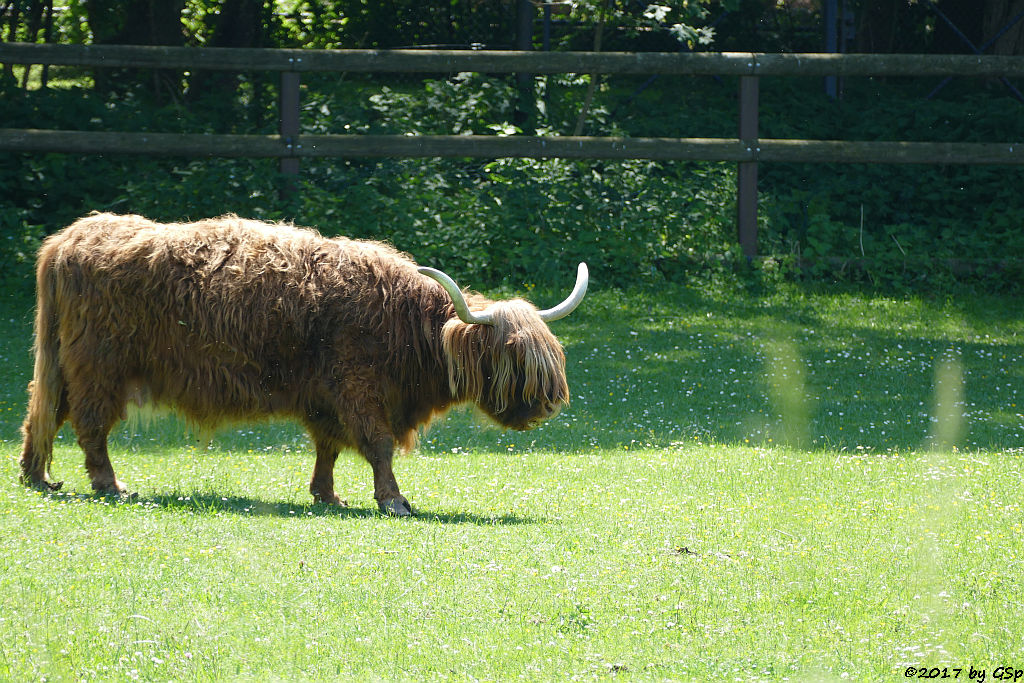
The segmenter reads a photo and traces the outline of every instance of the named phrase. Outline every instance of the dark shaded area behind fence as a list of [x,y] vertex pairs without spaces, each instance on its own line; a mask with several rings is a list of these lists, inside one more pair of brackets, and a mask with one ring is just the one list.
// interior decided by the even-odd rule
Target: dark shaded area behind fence
[[[234,71],[270,70],[281,73],[279,135],[228,135],[0,129],[0,151],[207,157],[280,157],[284,174],[298,174],[300,159],[316,157],[483,157],[650,159],[669,161],[721,161],[737,163],[737,238],[746,257],[757,256],[757,169],[760,162],[920,164],[1024,164],[1024,142],[963,143],[765,139],[758,136],[758,79],[763,76],[914,76],[1011,77],[1024,75],[1024,57],[999,56],[871,54],[648,53],[530,52],[431,50],[299,50],[67,45],[2,43],[0,47],[0,63],[58,65],[103,68],[147,68]],[[299,125],[301,73],[319,72],[398,73],[437,74],[464,71],[537,74],[574,73],[629,75],[715,75],[740,77],[737,138],[633,138],[549,136],[302,135]]]

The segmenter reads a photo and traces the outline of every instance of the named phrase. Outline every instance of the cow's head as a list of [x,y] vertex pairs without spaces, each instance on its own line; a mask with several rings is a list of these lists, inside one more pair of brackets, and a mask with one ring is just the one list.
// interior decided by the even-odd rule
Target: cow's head
[[588,281],[587,266],[580,263],[575,288],[567,299],[553,309],[539,310],[528,302],[520,299],[501,302],[488,302],[484,310],[474,311],[457,285],[443,272],[428,268],[420,268],[420,272],[438,281],[450,295],[458,317],[447,320],[442,332],[442,343],[448,366],[450,388],[455,398],[472,400],[494,420],[505,427],[521,430],[528,429],[557,414],[563,405],[569,403],[569,392],[565,374],[565,357],[560,344],[545,323],[566,316],[578,306],[586,292]]

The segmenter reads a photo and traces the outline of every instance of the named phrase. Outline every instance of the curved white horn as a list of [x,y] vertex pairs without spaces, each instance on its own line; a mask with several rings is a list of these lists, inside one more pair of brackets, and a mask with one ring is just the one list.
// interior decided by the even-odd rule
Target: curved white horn
[[475,313],[471,311],[462,292],[456,283],[445,273],[439,270],[427,267],[419,267],[418,272],[431,278],[439,283],[445,290],[451,298],[458,316],[464,323],[471,324],[494,325],[493,315],[486,311]]
[[567,299],[555,307],[545,310],[539,311],[539,316],[546,322],[557,320],[568,315],[579,306],[587,291],[589,275],[587,265],[581,262],[578,267],[577,280],[573,290]]

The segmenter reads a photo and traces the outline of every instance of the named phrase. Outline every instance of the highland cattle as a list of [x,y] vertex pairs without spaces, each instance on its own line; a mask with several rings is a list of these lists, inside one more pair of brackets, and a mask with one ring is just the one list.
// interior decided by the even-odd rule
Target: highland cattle
[[133,215],[92,214],[44,240],[38,256],[34,370],[23,433],[22,480],[29,485],[59,488],[50,473],[55,434],[66,420],[74,427],[92,486],[101,493],[126,494],[127,488],[116,476],[108,454],[108,433],[125,416],[128,403],[168,406],[199,427],[272,416],[291,417],[306,426],[316,452],[309,490],[317,502],[341,503],[333,484],[334,462],[344,447],[358,451],[372,467],[375,497],[382,512],[404,516],[414,511],[398,488],[391,463],[396,450],[412,448],[418,430],[452,406],[471,401],[502,427],[526,430],[557,414],[569,400],[563,348],[545,323],[565,316],[580,304],[588,284],[587,268],[580,263],[574,292],[556,308],[540,311],[525,300],[494,301],[462,290],[443,272],[418,266],[410,257],[381,242],[323,237],[313,230],[228,216],[190,223],[161,224]]

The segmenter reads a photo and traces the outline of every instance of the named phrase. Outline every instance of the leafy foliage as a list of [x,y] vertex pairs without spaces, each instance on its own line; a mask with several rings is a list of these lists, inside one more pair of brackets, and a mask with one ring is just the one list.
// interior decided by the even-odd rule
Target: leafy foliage
[[[268,160],[186,160],[50,155],[3,155],[0,159],[6,238],[0,248],[8,265],[27,261],[38,238],[93,210],[136,212],[166,221],[231,212],[316,226],[326,233],[384,239],[473,283],[545,282],[582,259],[593,264],[596,278],[610,285],[722,277],[767,284],[780,278],[841,279],[887,287],[945,288],[964,282],[995,289],[1015,289],[1024,247],[1024,201],[1018,191],[1021,170],[997,167],[761,165],[761,253],[770,257],[747,270],[733,243],[735,168],[719,164],[504,159],[312,160],[305,163],[295,191],[284,196],[276,162]],[[829,139],[1020,140],[1024,131],[1015,103],[996,90],[949,87],[946,100],[928,100],[902,82],[848,81],[845,101],[831,102],[799,80],[766,79],[762,86],[762,136]],[[461,73],[451,78],[340,81],[332,75],[312,76],[305,81],[302,129],[317,133],[518,134],[512,121],[517,95],[512,79]],[[82,129],[236,132],[270,132],[274,114],[269,102],[244,86],[232,97],[160,106],[131,91],[115,102],[87,89],[24,91],[6,84],[0,107],[12,126]],[[592,107],[588,132],[599,135],[732,136],[735,83],[698,78],[622,79],[604,80]],[[547,135],[569,132],[583,100],[580,76],[536,78],[536,131]],[[14,269],[17,278],[28,279],[28,269]]]
[[[1024,199],[1014,190],[1024,179],[1024,170],[1014,166],[786,165],[764,165],[761,186],[767,190],[762,248],[820,262],[824,259],[841,260],[847,265],[860,261],[870,264],[868,270],[856,269],[870,280],[888,285],[925,287],[946,286],[955,281],[969,281],[997,287],[1011,286],[1022,266],[1019,260],[1024,254]],[[805,137],[814,139],[921,140],[945,142],[1013,142],[1024,138],[1024,126],[1019,119],[1021,105],[1000,90],[951,89],[946,99],[926,100],[928,83],[882,83],[865,79],[848,83],[846,100],[834,104],[826,99],[799,98],[795,91],[800,83],[783,81],[766,95],[763,137]],[[793,102],[799,100],[805,115],[795,116]]]
[[[718,180],[732,173],[721,166],[680,169],[674,176],[646,161],[601,165],[558,160],[502,159],[487,163],[457,167],[445,161],[379,162],[371,167],[351,165],[339,173],[336,166],[313,170],[310,182],[303,187],[305,219],[329,232],[334,225],[346,232],[385,238],[423,260],[444,264],[445,269],[496,282],[508,277],[536,281],[579,260],[589,261],[607,282],[621,284],[657,277],[673,260],[705,250],[720,251],[728,242],[729,216],[721,211],[730,199],[715,193],[726,185]],[[710,233],[716,244],[699,244]],[[709,189],[703,185],[709,178],[718,184]]]

